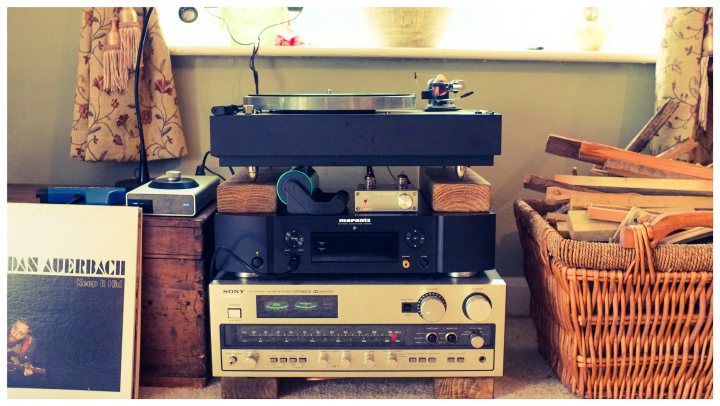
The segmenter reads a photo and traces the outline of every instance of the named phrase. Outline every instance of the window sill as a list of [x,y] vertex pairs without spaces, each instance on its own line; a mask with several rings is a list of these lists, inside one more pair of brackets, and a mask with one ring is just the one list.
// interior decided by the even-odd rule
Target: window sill
[[[336,58],[383,58],[406,59],[443,59],[476,60],[527,61],[573,62],[626,63],[655,64],[656,60],[656,54],[643,54],[596,52],[531,50],[515,51],[485,50],[471,50],[428,48],[328,48],[306,47],[261,47],[258,55],[268,57],[313,57]],[[250,56],[251,48],[247,46],[175,46],[169,48],[171,55],[176,56]]]

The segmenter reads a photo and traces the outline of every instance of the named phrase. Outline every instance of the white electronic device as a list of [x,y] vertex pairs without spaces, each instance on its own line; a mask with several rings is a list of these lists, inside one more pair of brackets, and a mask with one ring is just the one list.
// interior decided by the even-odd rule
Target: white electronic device
[[217,187],[220,182],[217,176],[187,176],[183,177],[180,171],[167,171],[166,174],[131,191],[126,194],[126,205],[141,207],[144,215],[169,216],[194,216],[215,199]]

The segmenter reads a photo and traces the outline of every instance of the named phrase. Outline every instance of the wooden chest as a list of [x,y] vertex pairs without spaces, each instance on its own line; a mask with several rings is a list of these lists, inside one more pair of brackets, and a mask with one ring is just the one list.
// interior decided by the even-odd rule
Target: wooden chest
[[177,217],[145,216],[143,220],[143,247],[141,316],[140,384],[144,386],[186,386],[201,387],[205,385],[210,376],[210,365],[207,292],[207,285],[211,277],[208,267],[212,255],[213,239],[213,215],[217,206],[213,203],[195,217]]

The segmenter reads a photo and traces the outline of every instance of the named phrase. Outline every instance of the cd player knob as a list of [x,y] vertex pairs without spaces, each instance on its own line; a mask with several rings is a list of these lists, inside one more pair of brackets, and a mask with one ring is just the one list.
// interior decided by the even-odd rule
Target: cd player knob
[[341,367],[345,368],[349,368],[351,365],[351,360],[350,353],[346,351],[343,351],[341,355],[339,362]]
[[425,320],[431,322],[436,322],[442,319],[446,310],[446,301],[442,296],[436,293],[427,293],[420,298],[419,303],[419,315]]
[[397,355],[393,353],[391,353],[388,355],[387,364],[388,368],[393,369],[397,368],[398,364],[397,357]]
[[249,353],[243,362],[244,366],[249,369],[252,369],[256,367],[258,359],[258,355],[255,353]]
[[413,229],[406,233],[406,243],[413,248],[418,248],[425,244],[425,236],[423,232],[419,229]]
[[475,322],[481,322],[485,320],[490,316],[492,308],[492,304],[489,298],[485,295],[481,293],[474,293],[466,298],[463,305],[463,310],[466,317]]
[[302,233],[298,230],[291,229],[285,233],[284,240],[287,245],[292,248],[297,248],[301,247],[304,243],[304,237]]
[[471,345],[474,348],[482,348],[485,342],[484,339],[481,335],[477,334],[473,334],[470,339]]
[[375,365],[375,361],[374,356],[373,354],[368,352],[368,353],[365,354],[365,358],[363,363],[365,367],[369,369],[374,367]]
[[397,196],[397,203],[400,209],[405,210],[410,209],[413,205],[413,199],[410,195],[406,193],[403,193]]
[[327,368],[329,363],[329,358],[328,354],[324,352],[320,352],[317,363],[320,368]]

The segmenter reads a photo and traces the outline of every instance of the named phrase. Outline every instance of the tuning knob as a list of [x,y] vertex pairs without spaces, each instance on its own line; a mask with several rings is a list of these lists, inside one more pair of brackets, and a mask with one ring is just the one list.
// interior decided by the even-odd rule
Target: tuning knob
[[463,310],[466,317],[475,322],[481,322],[485,320],[490,316],[492,308],[492,304],[489,298],[485,295],[481,293],[474,293],[466,298],[463,304]]
[[318,362],[317,360],[318,367],[323,368],[327,368],[329,363],[329,357],[327,353],[323,352],[321,352],[318,357]]
[[244,366],[249,369],[253,369],[256,367],[258,359],[258,355],[255,353],[249,353],[244,360],[243,363]]
[[397,368],[398,365],[397,356],[395,353],[390,353],[388,356],[387,363],[387,367],[391,369],[393,369]]
[[440,294],[434,293],[427,293],[419,299],[419,315],[425,320],[431,322],[436,322],[442,319],[446,310],[446,301]]
[[342,352],[339,362],[342,368],[349,368],[351,365],[351,357],[349,352],[345,351],[346,352]]
[[363,363],[364,367],[369,369],[374,367],[375,366],[375,362],[374,355],[371,353],[366,353],[365,356],[364,361]]
[[483,337],[481,335],[477,334],[473,334],[470,339],[471,345],[474,348],[482,348],[485,342]]

